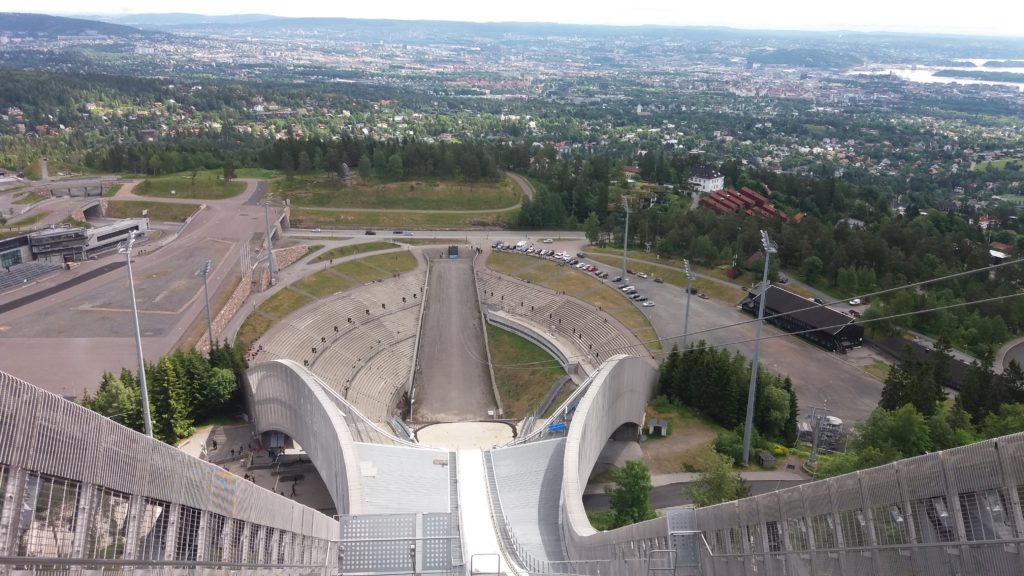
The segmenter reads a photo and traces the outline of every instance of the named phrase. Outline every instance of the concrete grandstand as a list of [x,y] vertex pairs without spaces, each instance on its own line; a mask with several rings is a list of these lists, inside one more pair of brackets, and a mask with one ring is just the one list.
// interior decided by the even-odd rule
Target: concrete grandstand
[[[149,572],[320,574],[681,574],[1021,574],[1024,539],[1024,433],[716,506],[669,508],[657,519],[605,532],[593,529],[582,503],[585,486],[609,438],[638,438],[656,382],[657,369],[642,343],[604,312],[572,298],[472,266],[471,259],[445,261],[327,298],[287,318],[260,341],[262,350],[247,374],[247,410],[255,435],[283,433],[301,445],[321,477],[337,512],[336,518],[299,505],[0,372],[0,573],[14,575],[42,569],[76,573],[137,568]],[[539,342],[583,381],[547,419],[519,426],[517,438],[505,445],[482,448],[422,446],[400,421],[403,394],[415,397],[413,370],[458,355],[454,364],[484,361],[478,348],[424,347],[423,326],[448,319],[460,329],[475,330],[475,316]],[[487,387],[491,383],[479,375],[460,383],[457,369],[444,379],[415,379],[416,386]],[[449,311],[461,305],[473,313],[458,319]],[[476,301],[453,298],[467,291]]]

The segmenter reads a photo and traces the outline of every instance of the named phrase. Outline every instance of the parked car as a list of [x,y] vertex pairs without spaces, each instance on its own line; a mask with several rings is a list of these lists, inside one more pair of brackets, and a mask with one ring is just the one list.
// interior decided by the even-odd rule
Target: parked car
[[623,280],[622,276],[617,276],[611,280],[613,281],[611,282],[618,283],[623,281]]
[[698,297],[702,299],[709,299],[709,297],[707,294],[703,293],[697,293]]
[[637,276],[644,279],[648,278],[648,275],[644,272],[640,272],[636,274],[638,275]]
[[586,258],[587,256],[586,254],[582,252],[579,252],[575,255],[579,258]]
[[635,289],[635,287],[631,285],[627,285],[620,287],[620,290],[624,292],[630,290]]
[[553,239],[549,238],[545,238],[542,242],[546,244],[548,244],[553,243]]
[[610,275],[606,272],[602,272],[601,271],[600,276],[603,279],[607,279],[609,276]]
[[655,283],[664,283],[664,281],[663,279],[659,277],[655,277],[654,280]]
[[654,307],[655,305],[656,304],[652,301],[649,300],[642,303],[643,308],[644,307]]
[[376,235],[376,231],[372,230],[366,230],[364,233],[364,235]]
[[634,299],[640,302],[646,301],[648,298],[645,296],[640,295],[640,296],[636,298]]
[[393,230],[393,234],[398,235],[404,234],[403,233],[403,231],[401,230]]
[[691,287],[688,289],[690,294],[698,294],[698,290],[695,288]]
[[859,318],[861,317],[861,313],[855,309],[851,309],[846,312],[850,315],[855,318]]
[[627,268],[626,272],[631,275],[635,275],[635,272],[631,269],[629,269]]
[[635,301],[639,301],[639,300],[644,297],[640,294],[638,293],[634,293],[629,296]]
[[813,298],[814,303],[819,305],[823,305],[826,303],[820,298],[814,297],[816,298]]
[[860,305],[862,304],[862,300],[858,298],[856,298],[851,300],[847,303],[851,306],[855,306]]

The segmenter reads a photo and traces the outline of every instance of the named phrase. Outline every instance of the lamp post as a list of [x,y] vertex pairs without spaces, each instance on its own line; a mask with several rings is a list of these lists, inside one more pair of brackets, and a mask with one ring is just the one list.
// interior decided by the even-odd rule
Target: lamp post
[[628,198],[624,196],[623,198],[625,213],[624,241],[623,250],[622,278],[625,280],[627,276],[627,256],[628,238],[629,222],[630,210]]
[[196,272],[196,276],[201,276],[203,279],[205,300],[206,304],[206,312],[208,324],[208,351],[212,351],[213,340],[212,316],[208,288],[208,279],[211,269],[211,261],[207,260],[201,269]]
[[269,217],[269,209],[272,204],[272,199],[269,195],[264,203],[266,230],[266,240],[268,256],[268,264],[270,275],[270,284],[272,285],[276,284],[277,278],[277,272],[272,247],[272,230]]
[[682,349],[685,353],[687,343],[688,329],[688,321],[690,309],[690,300],[692,293],[692,282],[695,278],[695,275],[692,271],[688,259],[684,259],[684,269],[687,279],[686,309],[684,319],[684,328],[682,344]]
[[132,272],[131,258],[136,236],[136,231],[131,231],[128,239],[119,245],[118,252],[126,255],[130,294],[131,306],[134,324],[134,330],[139,369],[139,377],[142,411],[144,422],[144,431],[147,436],[153,437],[145,369],[145,363],[143,353],[140,328],[137,305]]
[[777,245],[771,242],[766,231],[762,230],[761,235],[762,246],[765,252],[763,276],[761,287],[754,351],[751,367],[751,377],[748,392],[748,397],[743,440],[743,454],[742,462],[744,466],[748,465],[752,430],[752,424],[756,392],[759,362],[760,342],[762,334],[765,305],[767,299],[769,263],[771,254],[777,253]]

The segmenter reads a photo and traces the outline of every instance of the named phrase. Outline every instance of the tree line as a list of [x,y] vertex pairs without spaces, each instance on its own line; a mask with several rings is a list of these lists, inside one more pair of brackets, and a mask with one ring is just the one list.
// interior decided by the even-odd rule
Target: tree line
[[[247,367],[244,348],[239,345],[232,346],[215,343],[207,356],[193,349],[186,351],[179,350],[145,366],[148,393],[153,433],[154,437],[173,446],[181,439],[190,436],[196,423],[215,417],[236,413],[241,410],[243,401],[239,384]],[[82,405],[139,432],[144,432],[140,386],[137,373],[123,367],[119,374],[105,373],[95,394],[86,393],[81,400]]]
[[[739,352],[731,354],[726,350],[712,347],[702,340],[681,352],[675,347],[661,364],[657,392],[672,401],[696,409],[716,423],[728,429],[742,429],[745,419],[751,368],[751,362]],[[770,449],[769,443],[776,442],[785,446],[793,446],[797,439],[797,401],[790,379],[759,369],[753,424],[761,439],[758,444]],[[734,450],[729,450],[729,455],[741,460]]]
[[992,353],[988,354],[968,367],[959,394],[950,402],[942,388],[949,380],[949,364],[952,358],[948,340],[943,338],[937,342],[934,353],[926,360],[908,353],[902,361],[892,367],[885,381],[879,405],[865,421],[857,425],[850,439],[847,452],[823,459],[818,471],[821,476],[832,476],[923,454],[931,451],[947,449],[1024,430],[1024,371],[1014,360],[1000,375],[994,371]]

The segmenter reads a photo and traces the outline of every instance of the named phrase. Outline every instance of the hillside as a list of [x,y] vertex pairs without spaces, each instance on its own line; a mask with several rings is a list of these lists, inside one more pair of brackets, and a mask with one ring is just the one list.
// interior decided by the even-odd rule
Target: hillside
[[0,13],[0,33],[6,32],[18,34],[37,33],[49,36],[73,36],[89,34],[97,34],[118,37],[138,36],[147,33],[138,29],[127,26],[91,20],[26,13]]

